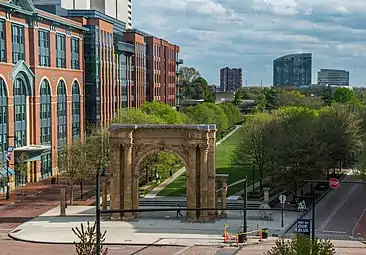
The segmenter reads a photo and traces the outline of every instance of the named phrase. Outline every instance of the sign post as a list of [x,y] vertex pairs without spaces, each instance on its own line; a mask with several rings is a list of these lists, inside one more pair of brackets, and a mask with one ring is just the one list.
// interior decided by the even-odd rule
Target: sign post
[[14,150],[14,147],[10,146],[9,146],[7,150],[6,157],[7,160],[6,165],[7,181],[6,198],[6,200],[9,200],[10,198],[10,188],[9,171],[9,164],[11,160],[12,154]]
[[284,227],[284,205],[287,199],[285,195],[281,194],[279,197],[279,200],[281,204],[281,227]]
[[297,222],[297,230],[296,232],[300,234],[307,235],[305,236],[310,236],[310,219],[298,219]]
[[335,189],[339,188],[340,184],[339,180],[336,178],[332,178],[329,180],[329,184],[330,188]]

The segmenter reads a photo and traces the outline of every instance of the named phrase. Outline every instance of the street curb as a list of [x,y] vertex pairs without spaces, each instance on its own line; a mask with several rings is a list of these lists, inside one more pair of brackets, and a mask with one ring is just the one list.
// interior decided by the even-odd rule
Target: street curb
[[[290,229],[294,227],[298,219],[302,219],[312,208],[313,206],[312,204],[303,212],[300,217],[294,220],[284,231],[281,235],[278,236],[281,238],[285,236],[290,230]],[[315,205],[323,199],[332,189],[331,188],[327,188],[329,189],[318,198],[316,199],[315,204]],[[347,175],[343,175],[339,180],[340,181],[344,179]]]
[[[147,243],[149,244],[143,243],[103,243],[103,245],[114,246],[122,245],[129,246],[147,246],[166,247],[187,247],[187,245],[169,244],[165,244]],[[25,239],[12,236],[11,233],[8,233],[8,236],[14,240],[16,241],[30,243],[40,244],[59,245],[74,245],[74,243],[66,242],[59,242],[43,241],[27,240]]]

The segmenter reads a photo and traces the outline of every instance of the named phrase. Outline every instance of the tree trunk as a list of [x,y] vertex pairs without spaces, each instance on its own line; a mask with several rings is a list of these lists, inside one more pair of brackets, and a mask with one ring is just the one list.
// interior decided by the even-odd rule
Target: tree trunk
[[260,192],[264,191],[263,190],[263,175],[260,175],[260,181],[259,179],[260,185]]
[[22,177],[23,181],[22,186],[22,190],[21,193],[23,197],[24,195],[24,183],[25,185],[24,181],[25,183],[25,178],[24,173],[22,173]]
[[83,194],[84,196],[83,191],[83,182],[81,181],[79,182],[80,188],[80,196],[82,200],[83,198]]
[[74,190],[73,189],[73,182],[70,186],[70,205],[74,204],[73,203]]

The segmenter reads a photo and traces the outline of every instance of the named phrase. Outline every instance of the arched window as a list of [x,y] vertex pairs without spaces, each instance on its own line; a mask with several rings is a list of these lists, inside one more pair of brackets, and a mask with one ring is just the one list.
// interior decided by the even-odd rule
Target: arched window
[[14,88],[14,123],[14,144],[15,148],[20,147],[26,146],[26,127],[27,105],[26,107],[27,99],[26,101],[27,93],[25,81],[26,83],[26,81],[24,77],[19,77],[15,79]]
[[79,85],[77,81],[76,80],[73,84],[72,89],[72,136],[76,138],[80,138],[80,93],[80,89]]
[[4,162],[6,159],[6,153],[8,145],[8,116],[7,97],[7,90],[6,85],[3,79],[1,77],[0,79],[0,162]]
[[58,147],[59,151],[62,150],[63,146],[66,145],[67,141],[67,100],[66,87],[65,82],[61,80],[58,84],[57,89],[57,114],[58,136],[57,134],[58,140]]
[[[52,140],[52,134],[51,123],[52,125],[51,116],[51,91],[49,82],[45,79],[41,82],[40,93],[40,140],[42,145],[46,145],[51,146]],[[52,156],[51,152],[41,156],[41,179],[49,178],[52,174]]]

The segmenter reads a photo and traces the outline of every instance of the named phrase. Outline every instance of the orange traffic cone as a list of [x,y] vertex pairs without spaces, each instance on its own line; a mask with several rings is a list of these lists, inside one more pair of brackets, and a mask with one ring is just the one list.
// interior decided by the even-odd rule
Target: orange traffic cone
[[236,234],[235,238],[235,242],[238,247],[238,234]]
[[259,240],[261,243],[262,239],[262,229],[260,229],[259,232]]
[[229,235],[226,233],[224,236],[224,243],[226,243],[230,241],[229,239]]

